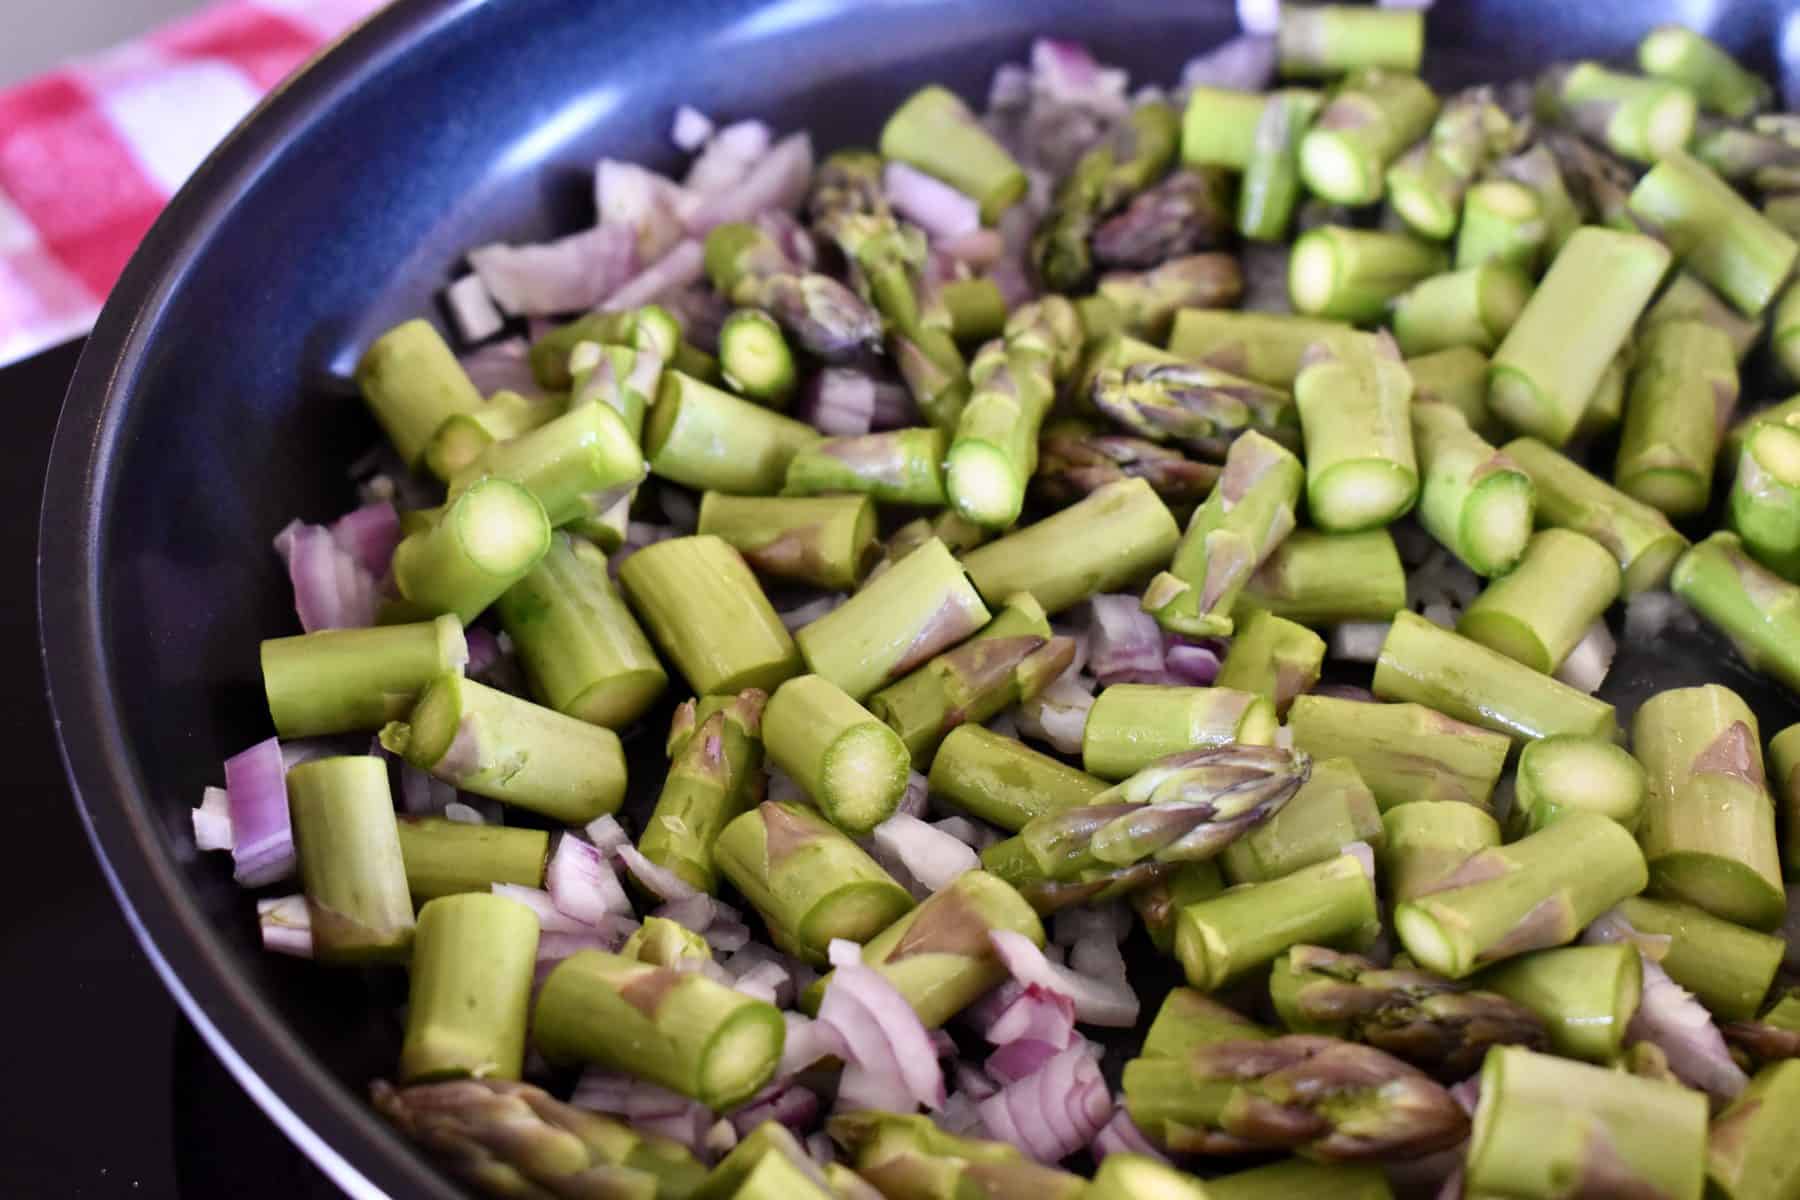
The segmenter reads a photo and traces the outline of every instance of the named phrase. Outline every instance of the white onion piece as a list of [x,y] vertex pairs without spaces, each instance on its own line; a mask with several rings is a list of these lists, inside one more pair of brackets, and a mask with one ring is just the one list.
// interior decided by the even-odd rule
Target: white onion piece
[[974,233],[981,228],[980,206],[977,201],[944,182],[904,163],[890,160],[884,168],[883,185],[888,200],[899,214],[920,227],[933,239],[954,239]]
[[390,568],[392,556],[402,537],[398,512],[391,501],[379,501],[365,504],[340,517],[329,527],[333,540],[375,579],[383,578]]
[[832,593],[778,614],[784,626],[791,631],[799,629],[833,611],[848,599],[848,595],[844,593]]
[[876,843],[899,860],[911,875],[932,893],[941,890],[962,874],[979,868],[980,861],[974,850],[954,837],[913,816],[898,813],[876,827],[872,834]]
[[713,135],[714,125],[710,118],[693,107],[684,104],[678,107],[672,121],[670,137],[672,142],[681,150],[692,153],[700,149]]
[[769,126],[758,120],[746,120],[727,125],[708,138],[703,151],[691,165],[683,184],[695,196],[711,195],[739,185],[754,166],[768,152],[773,136]]
[[1080,753],[1088,712],[1094,702],[1094,695],[1074,680],[1065,676],[1059,678],[1037,696],[1019,706],[1014,715],[1018,733],[1035,740],[1046,742],[1065,755]]
[[488,823],[481,811],[470,805],[456,800],[445,805],[443,812],[445,819],[453,822],[472,825],[483,825]]
[[471,249],[466,256],[478,279],[502,310],[511,315],[544,316],[592,309],[629,280],[638,269],[638,233],[628,225],[604,224],[550,242],[526,245],[490,244]]
[[191,811],[196,847],[202,851],[232,850],[234,839],[227,794],[223,788],[209,786],[204,789],[202,803]]
[[1163,675],[1164,660],[1161,630],[1154,619],[1142,609],[1139,598],[1132,594],[1097,595],[1089,601],[1090,663],[1094,673],[1104,683],[1141,681],[1160,682]]
[[1430,622],[1444,629],[1453,631],[1456,627],[1458,619],[1458,610],[1448,603],[1437,602],[1425,605],[1420,615]]
[[540,933],[535,961],[540,977],[564,959],[585,950],[597,950],[610,953],[617,952],[638,928],[638,923],[625,917],[610,917],[603,928],[587,930],[581,933],[547,931]]
[[860,963],[860,951],[847,942],[841,948],[835,940],[830,948],[836,969],[820,1006],[818,1019],[836,1029],[849,1052],[850,1060],[875,1075],[897,1074],[915,1103],[936,1109],[946,1099],[943,1076],[928,1032],[909,1003],[882,974]]
[[1328,640],[1328,654],[1334,660],[1372,664],[1378,660],[1390,627],[1389,622],[1356,621],[1342,623],[1332,628]]
[[296,862],[285,780],[285,768],[277,738],[270,737],[227,759],[224,764],[227,800],[233,839],[234,879],[243,887],[261,887],[292,875]]
[[646,889],[664,901],[677,901],[689,899],[701,893],[673,872],[652,862],[633,846],[624,845],[617,848],[616,853],[635,879]]
[[304,958],[313,957],[313,944],[309,909],[304,896],[296,894],[282,897],[258,899],[257,904],[258,918],[263,947],[266,951]]
[[1190,59],[1184,64],[1179,77],[1179,87],[1183,92],[1201,86],[1247,91],[1262,91],[1273,81],[1277,64],[1277,50],[1273,37],[1247,33],[1230,40],[1209,51]]
[[503,329],[505,319],[489,294],[479,275],[469,273],[447,287],[444,292],[444,302],[461,340],[466,343],[479,343],[497,334]]
[[1129,933],[1133,924],[1132,913],[1123,902],[1114,901],[1104,904],[1081,905],[1064,908],[1054,914],[1052,922],[1052,942],[1065,946],[1071,946],[1087,938],[1104,937],[1116,943],[1123,940]]
[[844,1058],[848,1053],[844,1040],[832,1025],[792,1012],[783,1012],[786,1034],[782,1058],[776,1072],[778,1078],[789,1077],[828,1057]]
[[792,1002],[791,976],[780,965],[764,961],[732,980],[730,986],[744,994],[755,995],[778,1007]]
[[720,912],[727,908],[708,894],[696,892],[693,896],[665,903],[651,914],[674,922],[691,932],[703,934],[722,915],[728,920],[736,920],[736,912]]
[[1125,983],[1090,979],[1053,962],[1025,936],[1009,930],[992,930],[989,935],[996,951],[1013,977],[1028,985],[1033,983],[1066,996],[1073,1002],[1077,1019],[1087,1024],[1123,1028],[1135,1025],[1139,1012],[1139,999]]
[[616,875],[600,849],[566,832],[560,837],[546,869],[546,890],[558,910],[584,924],[597,925],[609,914],[632,915],[632,907]]
[[1725,1102],[1735,1098],[1748,1085],[1748,1078],[1735,1062],[1710,1014],[1693,995],[1676,983],[1659,964],[1643,955],[1643,988],[1638,1008],[1627,1028],[1630,1042],[1648,1041],[1662,1050],[1673,1073],[1685,1083]]
[[978,1098],[964,1091],[956,1091],[949,1096],[943,1109],[934,1115],[935,1122],[940,1129],[955,1136],[979,1138],[985,1136],[978,1109]]
[[792,211],[804,200],[813,173],[813,153],[809,134],[799,131],[780,140],[738,181],[727,189],[709,195],[686,216],[686,225],[690,234],[698,238],[720,224],[748,219],[768,210]]
[[1092,1142],[1112,1115],[1113,1104],[1098,1065],[1083,1045],[1073,1045],[1054,1056],[1037,1071],[1003,1089],[977,1106],[983,1121],[996,1136],[1011,1142],[1027,1155],[1043,1163],[1055,1163]]
[[725,922],[716,922],[705,931],[703,936],[710,947],[720,953],[733,953],[749,943],[751,939],[750,929],[741,923]]
[[1124,1153],[1148,1157],[1164,1163],[1170,1163],[1170,1159],[1146,1137],[1131,1119],[1126,1109],[1121,1105],[1088,1147],[1097,1162],[1112,1153]]
[[854,1061],[845,1066],[839,1078],[836,1106],[838,1112],[881,1111],[909,1115],[916,1112],[918,1105],[897,1070],[873,1070]]
[[595,935],[598,929],[594,924],[575,918],[559,909],[548,891],[498,882],[490,884],[492,894],[517,901],[532,909],[538,915],[541,933],[565,933],[581,935]]
[[585,832],[589,840],[603,852],[611,852],[622,846],[630,844],[630,839],[616,818],[609,814],[595,819],[586,825]]
[[1000,840],[1001,835],[992,828],[965,817],[958,816],[939,820],[931,824],[933,828],[962,842],[978,853]]
[[1584,635],[1553,674],[1556,679],[1588,695],[1596,692],[1603,683],[1610,669],[1617,650],[1617,644],[1603,618],[1598,618],[1590,626]]
[[1127,973],[1126,966],[1118,940],[1102,934],[1086,936],[1073,943],[1069,950],[1069,964],[1072,969],[1089,978],[1112,980],[1126,986]]
[[703,248],[699,241],[689,238],[677,243],[659,258],[635,275],[612,290],[601,307],[606,311],[621,311],[657,301],[666,294],[692,285],[702,280],[705,274]]
[[977,229],[956,237],[940,239],[933,248],[976,271],[986,270],[999,262],[1005,251],[1005,242],[996,230]]

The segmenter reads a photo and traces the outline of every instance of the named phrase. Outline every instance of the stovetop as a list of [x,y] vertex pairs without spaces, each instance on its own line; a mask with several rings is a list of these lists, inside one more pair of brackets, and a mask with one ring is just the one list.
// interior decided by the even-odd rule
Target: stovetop
[[0,399],[8,415],[8,438],[19,457],[0,478],[0,578],[8,584],[0,609],[0,643],[12,648],[0,680],[0,742],[7,764],[0,878],[0,1004],[8,1035],[0,1040],[0,1077],[10,1094],[0,1126],[0,1196],[81,1200],[221,1200],[255,1195],[260,1200],[338,1200],[342,1196],[259,1111],[177,1011],[115,905],[73,803],[50,728],[38,647],[35,605],[35,551],[43,478],[51,436],[80,345],[68,345],[0,371]]

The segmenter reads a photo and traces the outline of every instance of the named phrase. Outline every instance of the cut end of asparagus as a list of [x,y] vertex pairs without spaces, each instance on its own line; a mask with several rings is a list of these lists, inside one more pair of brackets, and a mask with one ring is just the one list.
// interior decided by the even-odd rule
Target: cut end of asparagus
[[785,1024],[768,1021],[766,1012],[748,1007],[730,1018],[716,1036],[704,1057],[705,1070],[699,1088],[703,1102],[718,1110],[729,1109],[747,1100],[767,1082],[781,1058],[785,1037]]
[[1621,593],[1626,598],[1663,587],[1668,580],[1676,563],[1688,548],[1687,540],[1671,528],[1666,535],[1644,549],[1623,571]]
[[1396,908],[1393,917],[1396,935],[1409,954],[1424,968],[1452,978],[1461,978],[1469,973],[1472,964],[1463,962],[1452,940],[1434,917],[1412,904],[1403,903]]
[[1480,486],[1467,509],[1463,530],[1463,543],[1471,568],[1485,577],[1502,573],[1519,560],[1531,536],[1534,508],[1533,490],[1529,478],[1509,471],[1491,477]]
[[1525,815],[1529,832],[1535,832],[1557,818],[1567,803],[1607,816],[1630,830],[1635,830],[1641,813],[1645,786],[1643,769],[1625,749],[1611,742],[1574,737],[1540,739],[1526,746],[1519,765],[1522,780],[1529,775],[1528,789],[1536,801]]
[[1698,513],[1706,507],[1710,489],[1689,468],[1679,468],[1642,470],[1617,481],[1621,491],[1666,514],[1680,516]]
[[621,673],[597,683],[569,702],[565,709],[568,714],[586,722],[611,728],[621,727],[643,713],[667,685],[667,676],[660,670],[645,669]]
[[1759,425],[1753,429],[1746,440],[1746,449],[1762,469],[1786,487],[1800,487],[1800,433],[1784,425]]
[[798,931],[802,945],[825,947],[838,938],[864,944],[911,909],[910,897],[890,880],[865,880],[833,891],[807,914]]
[[1327,308],[1336,290],[1339,264],[1334,246],[1330,238],[1309,233],[1295,243],[1290,257],[1288,281],[1290,300],[1297,312],[1309,314],[1320,313]]
[[1350,533],[1385,525],[1401,516],[1411,507],[1417,491],[1417,475],[1395,462],[1373,460],[1344,463],[1308,481],[1308,505],[1316,524],[1333,533]]
[[459,540],[473,563],[494,576],[518,575],[546,553],[549,531],[540,503],[528,490],[508,480],[490,477],[473,485],[448,509]]
[[831,799],[829,815],[837,826],[856,834],[866,833],[893,814],[906,788],[911,756],[897,734],[884,725],[868,724],[848,730],[831,749],[823,770],[824,793]]
[[1527,375],[1517,370],[1498,364],[1491,368],[1487,400],[1489,409],[1514,429],[1540,439],[1558,448],[1567,440],[1568,432],[1551,426],[1548,422],[1551,414],[1546,411],[1545,399]]
[[984,528],[1003,529],[1018,519],[1022,507],[1023,491],[1016,476],[1016,466],[1003,454],[990,445],[974,442],[964,442],[955,446],[948,457],[946,478],[947,490],[959,516]]
[[1370,164],[1351,141],[1330,130],[1314,128],[1303,138],[1300,149],[1300,169],[1304,181],[1313,192],[1330,201],[1347,204],[1369,203],[1380,197],[1381,181]]
[[1645,144],[1653,160],[1660,159],[1685,147],[1694,130],[1698,114],[1696,98],[1685,87],[1668,87],[1643,118],[1643,135]]
[[461,674],[448,674],[438,678],[425,688],[406,723],[393,722],[382,732],[382,743],[390,750],[423,769],[442,760],[449,751],[462,719]]
[[1683,900],[1731,922],[1754,929],[1769,931],[1780,925],[1785,911],[1784,890],[1750,865],[1711,854],[1683,853],[1662,855],[1651,864],[1650,893]]

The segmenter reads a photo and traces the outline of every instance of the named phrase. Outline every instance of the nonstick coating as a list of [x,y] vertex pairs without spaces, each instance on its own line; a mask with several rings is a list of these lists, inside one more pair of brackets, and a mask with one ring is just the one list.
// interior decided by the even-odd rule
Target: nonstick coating
[[[939,80],[977,98],[997,64],[1021,60],[1034,33],[1079,39],[1141,80],[1171,81],[1181,61],[1235,31],[1231,5],[1203,0],[1044,0],[1040,2],[755,0],[401,0],[276,94],[211,159],[151,232],[103,312],[72,385],[54,447],[42,521],[39,584],[43,650],[60,738],[80,805],[119,899],[168,985],[230,1067],[293,1137],[353,1194],[447,1197],[463,1194],[375,1118],[364,1101],[366,1082],[394,1065],[399,980],[324,969],[260,952],[253,904],[230,880],[228,857],[195,853],[187,814],[226,756],[269,733],[255,656],[260,638],[293,629],[290,593],[269,539],[292,516],[323,520],[354,503],[344,467],[377,436],[347,378],[360,348],[386,326],[428,312],[466,247],[499,238],[530,241],[591,222],[590,165],[603,154],[673,168],[667,131],[674,106],[688,102],[718,117],[763,116],[779,129],[810,128],[820,149],[873,138],[884,115],[917,84]],[[1794,2],[1441,2],[1430,17],[1429,75],[1441,86],[1504,78],[1564,57],[1623,57],[1655,22],[1676,19],[1703,29],[1773,76],[1781,43],[1795,47]],[[1652,690],[1718,679],[1743,691],[1771,733],[1797,718],[1793,698],[1741,669],[1716,637],[1695,635],[1625,647],[1605,692],[1625,717]],[[1760,361],[1748,372],[1746,395],[1760,404],[1780,394]],[[639,801],[656,779],[638,771]]]

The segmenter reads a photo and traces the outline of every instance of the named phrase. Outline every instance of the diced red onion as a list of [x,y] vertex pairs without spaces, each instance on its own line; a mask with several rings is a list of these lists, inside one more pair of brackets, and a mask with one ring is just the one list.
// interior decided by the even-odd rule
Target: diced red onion
[[822,1130],[807,1137],[804,1144],[808,1154],[820,1167],[827,1166],[836,1161],[835,1144],[829,1135]]
[[998,955],[1014,977],[1027,985],[1034,983],[1070,998],[1074,1005],[1077,1019],[1085,1023],[1108,1027],[1130,1027],[1136,1023],[1139,1007],[1138,997],[1126,984],[1088,978],[1050,961],[1046,954],[1023,935],[1009,930],[992,930],[989,935]]
[[605,224],[546,243],[516,246],[496,242],[470,250],[467,257],[477,276],[503,311],[513,315],[552,315],[593,309],[630,279],[638,268],[637,233],[629,226]]
[[782,1058],[776,1073],[778,1078],[789,1077],[828,1057],[845,1058],[849,1052],[843,1039],[833,1025],[792,1012],[783,1012],[786,1034]]
[[556,931],[541,931],[535,962],[538,982],[563,960],[584,950],[596,950],[609,953],[616,953],[637,929],[638,923],[625,917],[609,917],[603,927],[579,933]]
[[604,311],[620,311],[655,302],[665,294],[693,285],[704,278],[704,260],[702,244],[690,237],[677,243],[659,258],[630,279],[620,284],[606,298],[602,307]]
[[633,846],[628,844],[618,847],[616,852],[632,875],[643,887],[664,901],[676,901],[689,899],[701,893],[673,872],[652,862]]
[[729,1118],[739,1135],[746,1135],[766,1121],[773,1120],[792,1130],[801,1131],[812,1125],[819,1115],[820,1107],[817,1095],[807,1088],[793,1084],[790,1080],[782,1079],[770,1085],[744,1105],[733,1111]]
[[836,1102],[836,1112],[880,1111],[909,1115],[917,1111],[918,1104],[897,1071],[875,1070],[850,1061],[840,1074]]
[[191,811],[196,847],[202,851],[230,851],[233,847],[233,831],[227,793],[223,788],[209,786],[204,789],[202,803]]
[[1138,596],[1122,594],[1096,595],[1089,603],[1089,653],[1093,672],[1104,683],[1117,682],[1126,674],[1161,679],[1164,661],[1161,631],[1154,618],[1142,610]]
[[1596,619],[1554,673],[1556,679],[1584,693],[1591,694],[1597,691],[1604,682],[1617,651],[1617,645],[1603,617]]
[[965,817],[952,817],[932,822],[933,828],[962,842],[978,853],[1000,840],[1000,836],[994,829]]
[[800,629],[841,606],[849,597],[844,593],[831,593],[794,608],[778,613],[784,627],[790,630]]
[[984,1038],[993,1044],[1002,1046],[1021,1041],[1045,1042],[1054,1051],[1064,1049],[1075,1040],[1074,1005],[1070,997],[1037,984],[1029,985],[989,1023],[983,1032]]
[[1014,715],[1018,733],[1036,740],[1046,742],[1062,754],[1080,753],[1088,712],[1094,701],[1093,695],[1079,683],[1064,675],[1031,700],[1020,705]]
[[400,811],[411,816],[438,815],[444,813],[448,806],[456,801],[458,793],[456,787],[401,759],[398,766],[400,801]]
[[490,397],[498,391],[513,391],[529,397],[540,396],[543,391],[532,372],[529,359],[529,344],[525,339],[516,337],[481,347],[461,357],[459,361],[479,393]]
[[257,910],[263,947],[266,951],[302,958],[312,958],[313,950],[310,910],[303,895],[296,894],[281,897],[258,899]]
[[660,174],[635,163],[603,158],[597,163],[594,174],[594,197],[598,227],[629,233],[634,252],[633,270],[662,256],[683,237],[683,215],[695,201],[685,188]]
[[341,628],[361,628],[373,625],[377,606],[376,579],[349,553],[340,546],[329,529],[294,520],[274,538],[274,547],[287,566],[295,598],[295,608],[304,632]]
[[1116,943],[1123,940],[1129,933],[1133,924],[1132,913],[1122,902],[1114,901],[1104,904],[1072,906],[1058,911],[1052,919],[1052,940],[1058,945],[1071,946],[1086,938],[1103,937]]
[[462,341],[469,344],[481,342],[503,330],[505,319],[489,294],[479,275],[470,273],[457,280],[446,288],[443,295],[445,305]]
[[633,910],[621,884],[602,852],[590,843],[565,832],[559,839],[546,869],[546,890],[557,910],[586,925],[599,925],[609,913],[630,916]]
[[891,160],[885,166],[883,180],[885,194],[896,212],[920,227],[933,239],[950,239],[969,235],[981,228],[980,206],[975,200],[946,183],[904,163]]
[[892,428],[907,425],[916,415],[916,408],[908,391],[901,385],[878,379],[861,370],[847,367],[824,367],[813,374],[802,391],[793,415],[829,436],[861,436],[877,428]]
[[278,739],[271,737],[229,758],[224,763],[228,809],[233,837],[234,879],[244,887],[261,887],[292,875],[296,864],[284,769]]
[[733,953],[750,942],[751,936],[749,928],[742,923],[730,922],[715,922],[704,932],[703,936],[710,947],[719,953]]
[[772,962],[762,962],[734,978],[731,985],[735,990],[764,999],[778,1007],[783,1007],[792,1001],[791,977],[780,965]]
[[549,891],[516,885],[496,882],[489,885],[492,893],[524,904],[537,914],[542,934],[563,933],[582,935],[595,935],[599,928],[593,923],[578,919],[558,909]]
[[1112,1153],[1124,1153],[1148,1157],[1164,1163],[1170,1163],[1170,1159],[1144,1135],[1132,1120],[1127,1110],[1120,1105],[1090,1145],[1090,1151],[1097,1162]]
[[1185,62],[1179,77],[1179,86],[1182,91],[1204,86],[1245,91],[1262,91],[1273,81],[1277,64],[1277,50],[1273,37],[1245,33]]
[[1008,978],[962,1011],[961,1018],[968,1026],[984,1037],[987,1031],[1027,989],[1025,984],[1013,978]]
[[684,152],[692,153],[700,149],[713,135],[714,125],[710,118],[698,110],[684,104],[677,108],[671,127],[671,141]]
[[458,801],[445,804],[443,811],[444,818],[453,822],[472,825],[483,825],[489,823],[483,813],[471,805]]
[[603,852],[614,852],[619,847],[630,844],[630,839],[616,817],[609,814],[597,818],[587,824],[584,831],[591,842]]
[[1170,683],[1191,686],[1209,686],[1215,681],[1222,664],[1219,656],[1211,647],[1175,640],[1164,648],[1164,673]]
[[1481,1093],[1481,1082],[1480,1073],[1478,1072],[1447,1088],[1452,1098],[1468,1115],[1473,1116],[1478,1105]]
[[872,836],[878,844],[901,861],[911,875],[932,892],[940,891],[962,874],[980,868],[979,856],[966,844],[914,816],[898,813],[875,828]]
[[1631,1042],[1647,1041],[1662,1049],[1674,1074],[1684,1082],[1723,1102],[1733,1100],[1748,1084],[1747,1076],[1737,1065],[1710,1014],[1693,995],[1673,981],[1661,965],[1641,953],[1644,983],[1639,1004],[1626,1033]]
[[578,1107],[631,1119],[664,1117],[682,1114],[697,1106],[697,1102],[674,1091],[625,1073],[589,1067],[578,1078],[570,1103]]
[[753,167],[768,153],[772,140],[772,130],[762,121],[746,120],[727,125],[708,138],[703,150],[690,167],[683,184],[695,196],[711,195],[739,186]]
[[1328,654],[1335,660],[1363,663],[1373,663],[1377,661],[1390,628],[1389,622],[1357,621],[1341,623],[1332,629],[1328,641]]
[[[669,902],[656,909],[653,915],[675,922],[691,932],[703,934],[722,915],[720,910],[727,907],[708,894],[696,891],[693,895]],[[727,920],[736,920],[735,911],[724,914]]]
[[996,1093],[1000,1088],[981,1068],[965,1062],[955,1062],[952,1067],[952,1075],[957,1093],[978,1101]]
[[987,1073],[1004,1087],[1034,1074],[1041,1069],[1061,1051],[1049,1043],[1033,1039],[1019,1039],[1000,1046],[985,1060],[984,1067]]
[[1059,39],[1043,37],[1034,40],[1030,49],[1030,61],[1034,83],[1043,86],[1053,93],[1064,96],[1079,95],[1093,89],[1099,81],[1099,65],[1085,46],[1080,43]]
[[939,1128],[952,1135],[977,1138],[986,1136],[982,1127],[978,1107],[979,1098],[963,1091],[955,1091],[950,1094],[943,1109],[934,1115],[935,1122]]
[[810,186],[813,168],[813,156],[810,135],[799,131],[780,140],[738,181],[726,189],[710,194],[686,216],[689,234],[699,238],[720,224],[749,219],[767,210],[793,211],[803,201]]
[[934,249],[976,271],[986,270],[998,263],[1005,252],[1005,243],[997,230],[978,228],[955,237],[942,238],[934,244]]
[[1093,1141],[1113,1113],[1113,1104],[1098,1065],[1083,1045],[1073,1045],[1050,1058],[1036,1072],[1006,1086],[978,1106],[983,1122],[996,1136],[1011,1142],[1027,1155],[1046,1164],[1056,1163]]
[[883,975],[861,963],[859,950],[847,942],[848,952],[834,942],[832,948],[836,969],[819,1008],[819,1020],[832,1026],[843,1040],[851,1061],[877,1077],[898,1074],[913,1102],[935,1109],[943,1104],[945,1097],[943,1076],[927,1032],[911,1005]]
[[490,631],[480,627],[470,627],[464,631],[468,654],[464,667],[466,674],[473,676],[483,673],[501,657],[499,639]]

